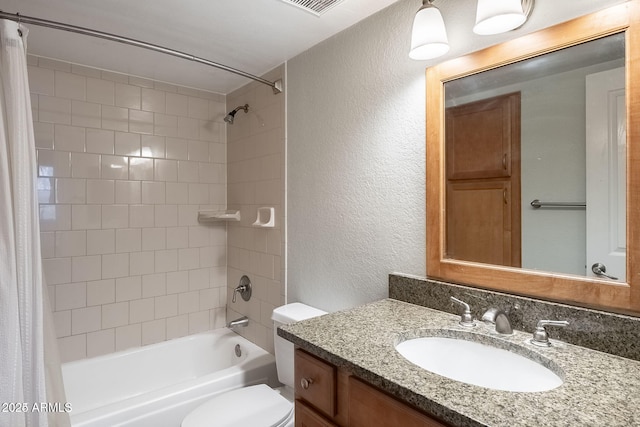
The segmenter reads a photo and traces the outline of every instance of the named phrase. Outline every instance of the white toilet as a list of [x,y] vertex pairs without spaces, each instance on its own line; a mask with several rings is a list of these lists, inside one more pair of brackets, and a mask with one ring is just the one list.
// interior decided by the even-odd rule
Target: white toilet
[[291,323],[327,314],[323,311],[300,303],[293,303],[276,308],[273,312],[272,319],[274,323],[274,342],[277,371],[279,381],[285,385],[278,389],[273,389],[264,384],[256,385],[234,390],[218,395],[199,406],[187,415],[181,423],[181,427],[292,427],[294,423],[293,389],[294,385],[294,347],[292,343],[277,336],[277,326]]

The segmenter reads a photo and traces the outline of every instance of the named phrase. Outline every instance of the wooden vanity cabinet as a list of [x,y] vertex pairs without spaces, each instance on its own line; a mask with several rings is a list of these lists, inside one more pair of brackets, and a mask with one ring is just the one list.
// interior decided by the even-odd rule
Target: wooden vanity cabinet
[[345,371],[300,349],[296,349],[295,358],[295,427],[399,427],[447,427],[447,425],[406,404]]
[[312,408],[308,406],[300,400],[296,399],[295,406],[295,427],[338,427],[338,425],[330,421],[321,415]]

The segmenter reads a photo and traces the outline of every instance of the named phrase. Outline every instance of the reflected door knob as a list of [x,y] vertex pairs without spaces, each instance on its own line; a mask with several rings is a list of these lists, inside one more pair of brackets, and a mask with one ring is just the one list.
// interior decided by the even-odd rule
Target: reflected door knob
[[604,264],[600,263],[594,263],[591,268],[593,273],[597,276],[599,277],[603,277],[608,278],[614,280],[618,280],[618,278],[613,276],[609,275],[606,274],[606,267]]

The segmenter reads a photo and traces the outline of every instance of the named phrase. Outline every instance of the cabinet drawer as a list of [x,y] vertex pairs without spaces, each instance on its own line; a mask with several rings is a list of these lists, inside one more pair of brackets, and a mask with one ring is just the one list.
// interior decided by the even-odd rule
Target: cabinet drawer
[[399,426],[406,427],[448,427],[439,421],[420,412],[354,377],[349,377],[349,427],[395,427]]
[[295,383],[296,397],[301,398],[331,418],[336,415],[336,368],[333,366],[303,351],[298,349],[295,356]]
[[295,405],[295,427],[338,427],[337,425],[326,419],[322,416],[309,407],[299,400],[296,400]]

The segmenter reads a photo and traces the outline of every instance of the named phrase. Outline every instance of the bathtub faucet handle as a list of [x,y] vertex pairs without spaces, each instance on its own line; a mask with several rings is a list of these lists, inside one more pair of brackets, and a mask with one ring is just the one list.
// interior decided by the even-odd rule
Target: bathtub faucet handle
[[239,292],[244,301],[249,301],[251,297],[252,293],[252,287],[251,282],[248,276],[243,275],[240,280],[239,284],[234,290],[232,298],[232,303],[236,303],[236,296]]

